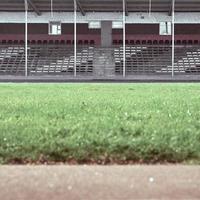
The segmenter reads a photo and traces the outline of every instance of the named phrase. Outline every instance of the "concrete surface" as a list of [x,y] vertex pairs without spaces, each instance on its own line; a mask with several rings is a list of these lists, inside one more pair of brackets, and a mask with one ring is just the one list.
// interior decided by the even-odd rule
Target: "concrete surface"
[[17,82],[21,83],[26,82],[37,82],[41,83],[46,82],[93,82],[120,82],[124,83],[129,82],[157,82],[200,82],[200,75],[176,75],[173,77],[170,75],[130,75],[123,78],[121,74],[121,76],[106,77],[84,76],[79,76],[75,77],[71,76],[55,76],[44,75],[38,76],[30,76],[26,77],[22,76],[18,76],[0,75],[0,82]]
[[177,200],[181,199],[196,200],[200,200],[200,166],[158,166],[105,166],[67,166],[62,165],[58,166],[0,166],[0,200],[80,200],[121,200],[144,199],[164,199]]

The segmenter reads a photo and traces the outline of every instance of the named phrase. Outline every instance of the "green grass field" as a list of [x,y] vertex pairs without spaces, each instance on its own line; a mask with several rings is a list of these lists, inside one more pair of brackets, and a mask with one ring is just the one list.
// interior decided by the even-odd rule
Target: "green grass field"
[[104,164],[109,163],[163,163],[167,162],[192,163],[200,163],[200,84],[161,84],[156,84],[0,84],[0,163],[42,163],[47,162],[94,163]]

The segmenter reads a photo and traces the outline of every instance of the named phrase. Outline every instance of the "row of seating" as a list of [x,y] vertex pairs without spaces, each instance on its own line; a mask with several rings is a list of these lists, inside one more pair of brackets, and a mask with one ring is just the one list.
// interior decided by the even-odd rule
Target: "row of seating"
[[20,74],[24,72],[24,56],[25,58],[24,47],[22,46],[11,46],[3,47],[1,45],[0,50],[0,74]]
[[[144,74],[149,73],[172,73],[172,51],[170,46],[155,46],[151,45],[149,46],[130,46],[126,47],[126,61],[125,65],[127,74],[133,74],[140,73]],[[175,49],[175,61],[173,69],[175,73],[200,73],[200,47],[189,47],[177,46]],[[123,47],[115,48],[114,54],[115,62],[115,74],[122,74],[124,65],[123,62],[123,49]]]
[[[172,40],[167,39],[165,40],[125,40],[126,45],[167,45],[172,44]],[[200,41],[198,40],[188,40],[182,39],[184,40],[175,40],[175,44],[178,45],[196,45],[200,44]],[[123,44],[123,40],[122,39],[120,40],[113,40],[113,45],[121,45]]]
[[[124,50],[123,47],[117,46],[119,47],[101,48],[87,45],[87,46],[77,46],[76,64],[75,66],[74,50],[73,46],[63,45],[28,45],[28,74],[31,75],[73,75],[76,67],[77,74],[84,75],[107,74],[112,75],[122,75],[124,66],[123,61],[123,54]],[[125,52],[126,60],[125,67],[126,65],[126,74],[159,74],[172,73],[172,50],[170,45],[134,45],[132,46],[126,46]],[[23,45],[0,45],[0,75],[24,75],[25,71],[25,50]],[[182,74],[187,73],[197,74],[200,73],[200,46],[176,46],[175,51],[175,55],[174,72]]]
[[[126,45],[168,45],[172,43],[172,41],[168,39],[164,40],[125,40]],[[70,40],[28,40],[28,44],[57,44],[55,45],[61,44],[65,44],[70,45],[74,44],[74,40],[72,39],[73,40],[68,39]],[[198,40],[175,40],[175,44],[180,45],[196,45],[200,44],[200,41]],[[23,40],[0,40],[0,44],[23,44],[26,42]],[[94,45],[99,42],[92,40],[88,40],[78,39],[77,42],[77,44],[82,45]],[[122,39],[118,40],[115,39],[112,41],[113,45],[121,45],[123,44],[123,40]]]
[[[50,45],[42,46],[44,45],[34,45],[28,47],[28,71],[29,75],[50,74],[73,74],[75,66],[74,57],[74,51],[73,47],[70,47],[63,45],[54,46]],[[0,74],[24,74],[25,68],[24,69],[25,63],[25,52],[23,46],[12,46],[2,47],[1,45],[0,52]],[[93,47],[86,46],[77,48],[76,69],[76,73],[87,74],[91,74],[93,71]]]
[[[188,48],[177,48],[175,53],[175,62],[174,66],[175,72],[184,73],[200,73],[200,48],[197,48],[192,47]],[[162,68],[160,72],[170,71],[170,72],[172,71],[172,67],[170,65],[166,66],[168,67]]]
[[[54,45],[65,44],[70,45],[74,44],[74,40],[27,40],[28,44],[33,45],[37,44],[38,45],[44,44],[47,45],[51,45],[49,44]],[[0,40],[0,44],[7,45],[18,45],[22,44],[21,45],[25,44],[25,41],[23,40]],[[93,45],[95,44],[95,40],[77,40],[77,44],[82,45]]]

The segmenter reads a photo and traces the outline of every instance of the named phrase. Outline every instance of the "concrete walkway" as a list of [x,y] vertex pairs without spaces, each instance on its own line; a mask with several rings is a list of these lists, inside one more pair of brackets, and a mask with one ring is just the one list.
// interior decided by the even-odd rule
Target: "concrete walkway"
[[34,76],[27,76],[29,77],[21,76],[1,75],[0,76],[0,82],[7,82],[26,83],[30,82],[37,83],[49,83],[54,82],[58,83],[77,82],[108,82],[112,83],[117,82],[115,83],[121,82],[119,83],[140,82],[148,82],[146,83],[153,82],[200,82],[200,75],[190,75],[192,74],[186,75],[176,75],[172,78],[171,74],[165,75],[164,74],[158,75],[152,75],[148,74],[146,75],[129,75],[124,78],[123,79],[122,75],[110,77],[102,76],[78,76],[76,77],[67,75],[57,76],[56,75],[52,76],[48,75]]
[[144,199],[172,199],[177,200],[181,199],[196,200],[200,200],[200,166],[137,166],[67,166],[60,165],[62,166],[0,166],[0,200],[80,200],[121,200]]

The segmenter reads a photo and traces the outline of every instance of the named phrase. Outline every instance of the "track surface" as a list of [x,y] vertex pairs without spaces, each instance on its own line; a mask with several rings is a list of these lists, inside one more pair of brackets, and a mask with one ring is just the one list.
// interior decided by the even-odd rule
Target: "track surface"
[[67,166],[62,165],[58,166],[0,166],[0,199],[5,200],[54,200],[77,200],[81,199],[88,200],[121,200],[144,199],[172,199],[177,200],[182,199],[195,200],[200,199],[200,166],[151,166],[71,166]]
[[124,79],[122,76],[106,77],[85,76],[79,76],[75,77],[71,76],[30,76],[27,77],[23,76],[18,76],[0,75],[0,82],[17,82],[21,83],[26,82],[40,82],[38,83],[47,82],[97,82],[200,82],[200,75],[176,75],[173,77],[170,75],[132,75],[126,76]]

